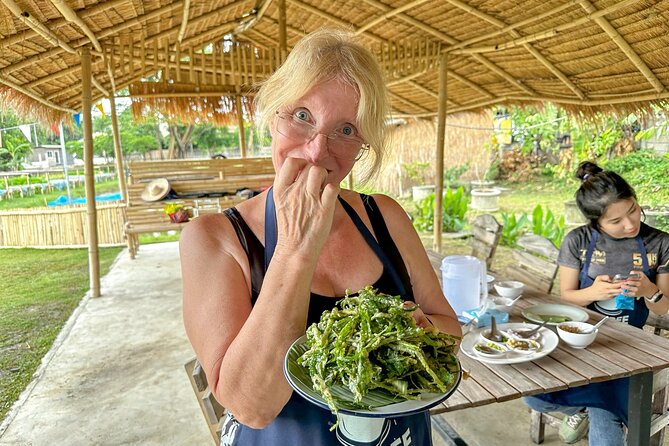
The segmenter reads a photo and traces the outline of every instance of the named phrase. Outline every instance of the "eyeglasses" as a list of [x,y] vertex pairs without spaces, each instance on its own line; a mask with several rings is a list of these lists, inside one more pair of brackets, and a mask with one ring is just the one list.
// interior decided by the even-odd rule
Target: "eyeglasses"
[[330,155],[339,158],[353,160],[358,160],[361,156],[364,150],[368,149],[364,142],[359,136],[355,135],[356,129],[348,124],[338,127],[326,134],[318,131],[314,125],[298,117],[294,114],[283,112],[277,112],[277,125],[276,129],[278,133],[292,140],[306,143],[313,140],[319,134],[324,134],[327,138],[327,148]]

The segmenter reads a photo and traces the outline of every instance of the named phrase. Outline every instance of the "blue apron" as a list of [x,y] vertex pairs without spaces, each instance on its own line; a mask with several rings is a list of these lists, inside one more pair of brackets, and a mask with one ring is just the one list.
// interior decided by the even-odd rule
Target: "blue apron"
[[[628,396],[629,378],[622,378],[616,380],[594,383],[561,391],[538,395],[536,397],[545,401],[560,405],[575,407],[594,407],[607,410],[619,418],[626,425],[628,421]],[[596,230],[592,228],[590,242],[586,253],[585,260],[579,275],[579,289],[587,288],[593,284],[595,280],[587,276],[591,260],[599,234]],[[649,313],[643,298],[638,298],[635,302],[633,310],[620,310],[622,315],[629,315],[628,324],[641,328],[645,323]],[[636,236],[643,264],[643,272],[651,281],[655,283],[656,272],[650,270],[645,247],[641,235]],[[591,303],[588,308],[601,313],[602,312]]]
[[[272,423],[263,429],[257,430],[238,423],[230,414],[224,422],[221,445],[242,446],[294,446],[299,445],[322,446],[339,446],[343,445],[366,446],[388,446],[392,444],[422,446],[432,445],[431,432],[431,423],[428,411],[408,416],[385,419],[378,438],[369,442],[361,442],[348,438],[340,429],[330,432],[330,428],[335,422],[335,417],[330,411],[312,404],[294,392],[279,415]],[[398,295],[407,296],[407,291],[395,267],[351,206],[340,197],[340,202],[366,241],[390,273]],[[277,240],[276,214],[272,187],[267,194],[265,209],[265,271],[267,270],[275,249]]]
[[[634,309],[630,310],[616,310],[615,317],[627,315],[629,318],[627,323],[640,329],[644,326],[649,313],[648,309],[643,298],[634,299]],[[599,234],[597,230],[591,228],[591,239],[586,254],[583,266],[579,274],[579,289],[583,289],[589,287],[594,283],[594,279],[588,276],[591,260]],[[655,283],[656,277],[656,272],[650,270],[647,257],[647,253],[641,236],[637,234],[636,239],[641,256],[644,274],[648,277],[651,282]],[[601,310],[594,302],[586,307],[601,314],[606,314],[606,312]]]

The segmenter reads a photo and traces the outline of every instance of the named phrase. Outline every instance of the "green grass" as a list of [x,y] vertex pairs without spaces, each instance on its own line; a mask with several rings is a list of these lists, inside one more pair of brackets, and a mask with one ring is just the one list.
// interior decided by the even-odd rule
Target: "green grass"
[[[88,254],[86,249],[39,250],[35,249],[0,249],[0,269],[3,273],[3,278],[0,282],[0,420],[2,419],[28,383],[39,364],[65,323],[88,289]],[[122,248],[100,248],[100,263],[101,275],[105,275]]]

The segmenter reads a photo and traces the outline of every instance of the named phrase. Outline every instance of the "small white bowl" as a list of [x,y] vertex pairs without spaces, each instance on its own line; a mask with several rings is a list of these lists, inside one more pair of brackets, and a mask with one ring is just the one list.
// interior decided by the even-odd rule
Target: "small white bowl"
[[502,297],[513,299],[519,296],[522,292],[524,288],[524,283],[517,281],[500,281],[502,282],[497,282],[493,285],[498,294]]
[[487,274],[486,276],[487,284],[487,288],[489,292],[492,291],[493,287],[493,284],[495,280],[494,276]]
[[578,322],[573,321],[557,324],[557,331],[560,338],[568,345],[573,348],[581,349],[586,347],[594,341],[598,333],[598,329],[593,331],[590,333],[573,333],[564,329],[566,327],[571,327],[582,331],[591,330],[594,326],[585,322]]

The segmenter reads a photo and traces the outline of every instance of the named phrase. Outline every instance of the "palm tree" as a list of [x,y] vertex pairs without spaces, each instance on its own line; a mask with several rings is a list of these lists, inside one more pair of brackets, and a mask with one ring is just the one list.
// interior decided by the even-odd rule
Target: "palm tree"
[[32,152],[32,146],[28,143],[17,143],[10,140],[4,140],[4,147],[0,147],[0,158],[8,159],[4,165],[8,167],[12,170],[23,170],[23,163],[28,155]]

